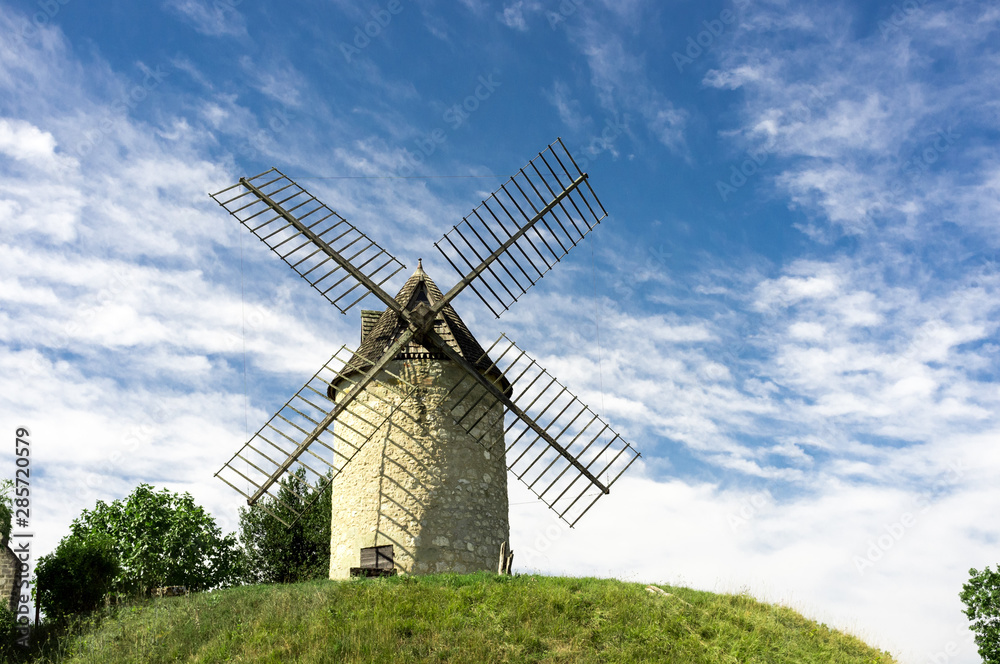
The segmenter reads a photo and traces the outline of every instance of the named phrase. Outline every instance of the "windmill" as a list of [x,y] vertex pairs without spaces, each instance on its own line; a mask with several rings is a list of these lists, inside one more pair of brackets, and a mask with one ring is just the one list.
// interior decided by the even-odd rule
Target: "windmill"
[[[505,334],[484,350],[450,304],[468,287],[498,318],[606,216],[605,210],[560,138],[556,140],[444,235],[435,246],[458,275],[456,284],[443,293],[423,270],[422,261],[394,298],[381,287],[406,267],[358,229],[275,168],[246,179],[211,196],[343,313],[371,295],[386,309],[362,311],[362,342],[355,351],[342,346],[289,401],[215,474],[254,505],[278,499],[279,479],[294,469],[326,480],[333,492],[331,578],[389,570],[416,573],[491,569],[509,537],[506,472],[519,479],[572,528],[640,454]],[[284,505],[297,519],[306,508]]]

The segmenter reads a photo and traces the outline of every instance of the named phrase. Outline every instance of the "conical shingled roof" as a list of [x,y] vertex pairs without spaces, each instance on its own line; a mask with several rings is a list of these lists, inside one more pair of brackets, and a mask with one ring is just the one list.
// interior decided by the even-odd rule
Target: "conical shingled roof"
[[[467,360],[482,371],[489,371],[492,361],[450,304],[446,304],[434,320],[434,330],[455,350]],[[386,309],[369,330],[367,324],[363,326],[363,339],[355,355],[359,356],[376,363],[407,328],[406,322],[392,310]],[[422,301],[431,306],[444,297],[442,293],[419,263],[417,269],[394,298],[404,309],[411,310]],[[446,359],[445,355],[432,344],[425,345],[415,338],[394,359]],[[507,381],[501,377],[502,387],[505,391],[510,387]],[[356,367],[365,366],[365,362],[356,362],[352,360],[351,365]],[[497,377],[500,373],[494,368],[490,373]]]

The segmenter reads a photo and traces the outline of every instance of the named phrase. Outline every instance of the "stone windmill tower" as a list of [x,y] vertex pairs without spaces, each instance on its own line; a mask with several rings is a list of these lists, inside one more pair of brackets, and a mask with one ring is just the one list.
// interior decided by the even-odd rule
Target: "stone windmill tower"
[[254,505],[280,500],[277,481],[294,466],[332,484],[331,578],[344,578],[352,574],[491,570],[508,535],[506,470],[520,480],[572,527],[640,455],[619,435],[504,334],[484,351],[450,304],[467,287],[499,317],[605,217],[605,210],[561,140],[557,140],[493,193],[434,245],[459,276],[458,282],[444,294],[419,266],[393,298],[381,287],[405,267],[364,234],[275,168],[211,195],[343,313],[371,294],[380,299],[385,311],[362,311],[362,343],[355,352],[343,347],[215,474]]
[[[412,339],[386,368],[416,389],[368,444],[351,430],[358,428],[356,418],[347,411],[333,426],[343,425],[348,439],[361,450],[332,481],[331,578],[347,578],[359,564],[359,552],[375,556],[384,565],[391,560],[395,569],[413,573],[448,571],[464,572],[496,568],[498,550],[509,538],[506,468],[503,440],[503,404],[486,394],[476,408],[483,417],[483,445],[455,421],[448,409],[448,397],[468,374],[432,344]],[[362,339],[356,355],[375,363],[406,329],[403,319],[392,311],[362,311]],[[434,319],[434,329],[452,348],[490,378],[491,361],[452,307],[447,304]],[[394,299],[412,313],[420,303],[432,306],[444,296],[420,265]],[[376,411],[380,400],[368,396],[368,408]],[[335,398],[342,381],[330,391]],[[495,370],[492,379],[502,378]]]

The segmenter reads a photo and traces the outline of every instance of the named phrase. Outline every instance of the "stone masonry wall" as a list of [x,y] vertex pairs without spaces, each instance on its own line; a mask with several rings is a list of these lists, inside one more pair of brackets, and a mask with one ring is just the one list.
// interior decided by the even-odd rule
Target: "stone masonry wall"
[[20,561],[4,540],[0,545],[0,601],[4,601],[12,612],[16,610],[19,596],[21,576],[20,568]]
[[[494,447],[491,452],[454,423],[448,404],[440,403],[448,392],[466,373],[449,360],[421,360],[393,361],[388,369],[419,389],[363,447],[332,484],[331,579],[348,579],[350,568],[359,566],[360,548],[393,544],[395,568],[401,573],[467,572],[496,569],[501,543],[509,539],[507,480],[503,440],[503,405],[486,396],[475,409],[473,420],[484,414],[479,427],[490,427],[485,443]],[[337,433],[359,445],[360,437],[349,428],[360,429],[353,413],[343,414],[335,425]],[[368,403],[384,414],[388,409],[370,396]],[[475,394],[462,400],[466,404],[474,403],[482,392],[478,385]],[[363,415],[355,405],[347,409]],[[389,391],[375,386],[385,397]],[[449,397],[452,403],[459,395]]]

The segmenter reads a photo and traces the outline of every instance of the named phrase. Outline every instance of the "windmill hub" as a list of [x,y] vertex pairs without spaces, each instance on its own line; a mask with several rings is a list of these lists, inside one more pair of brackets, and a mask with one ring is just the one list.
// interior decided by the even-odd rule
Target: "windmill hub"
[[410,322],[412,327],[418,335],[423,336],[433,325],[436,314],[426,302],[420,301],[411,311],[411,317]]

